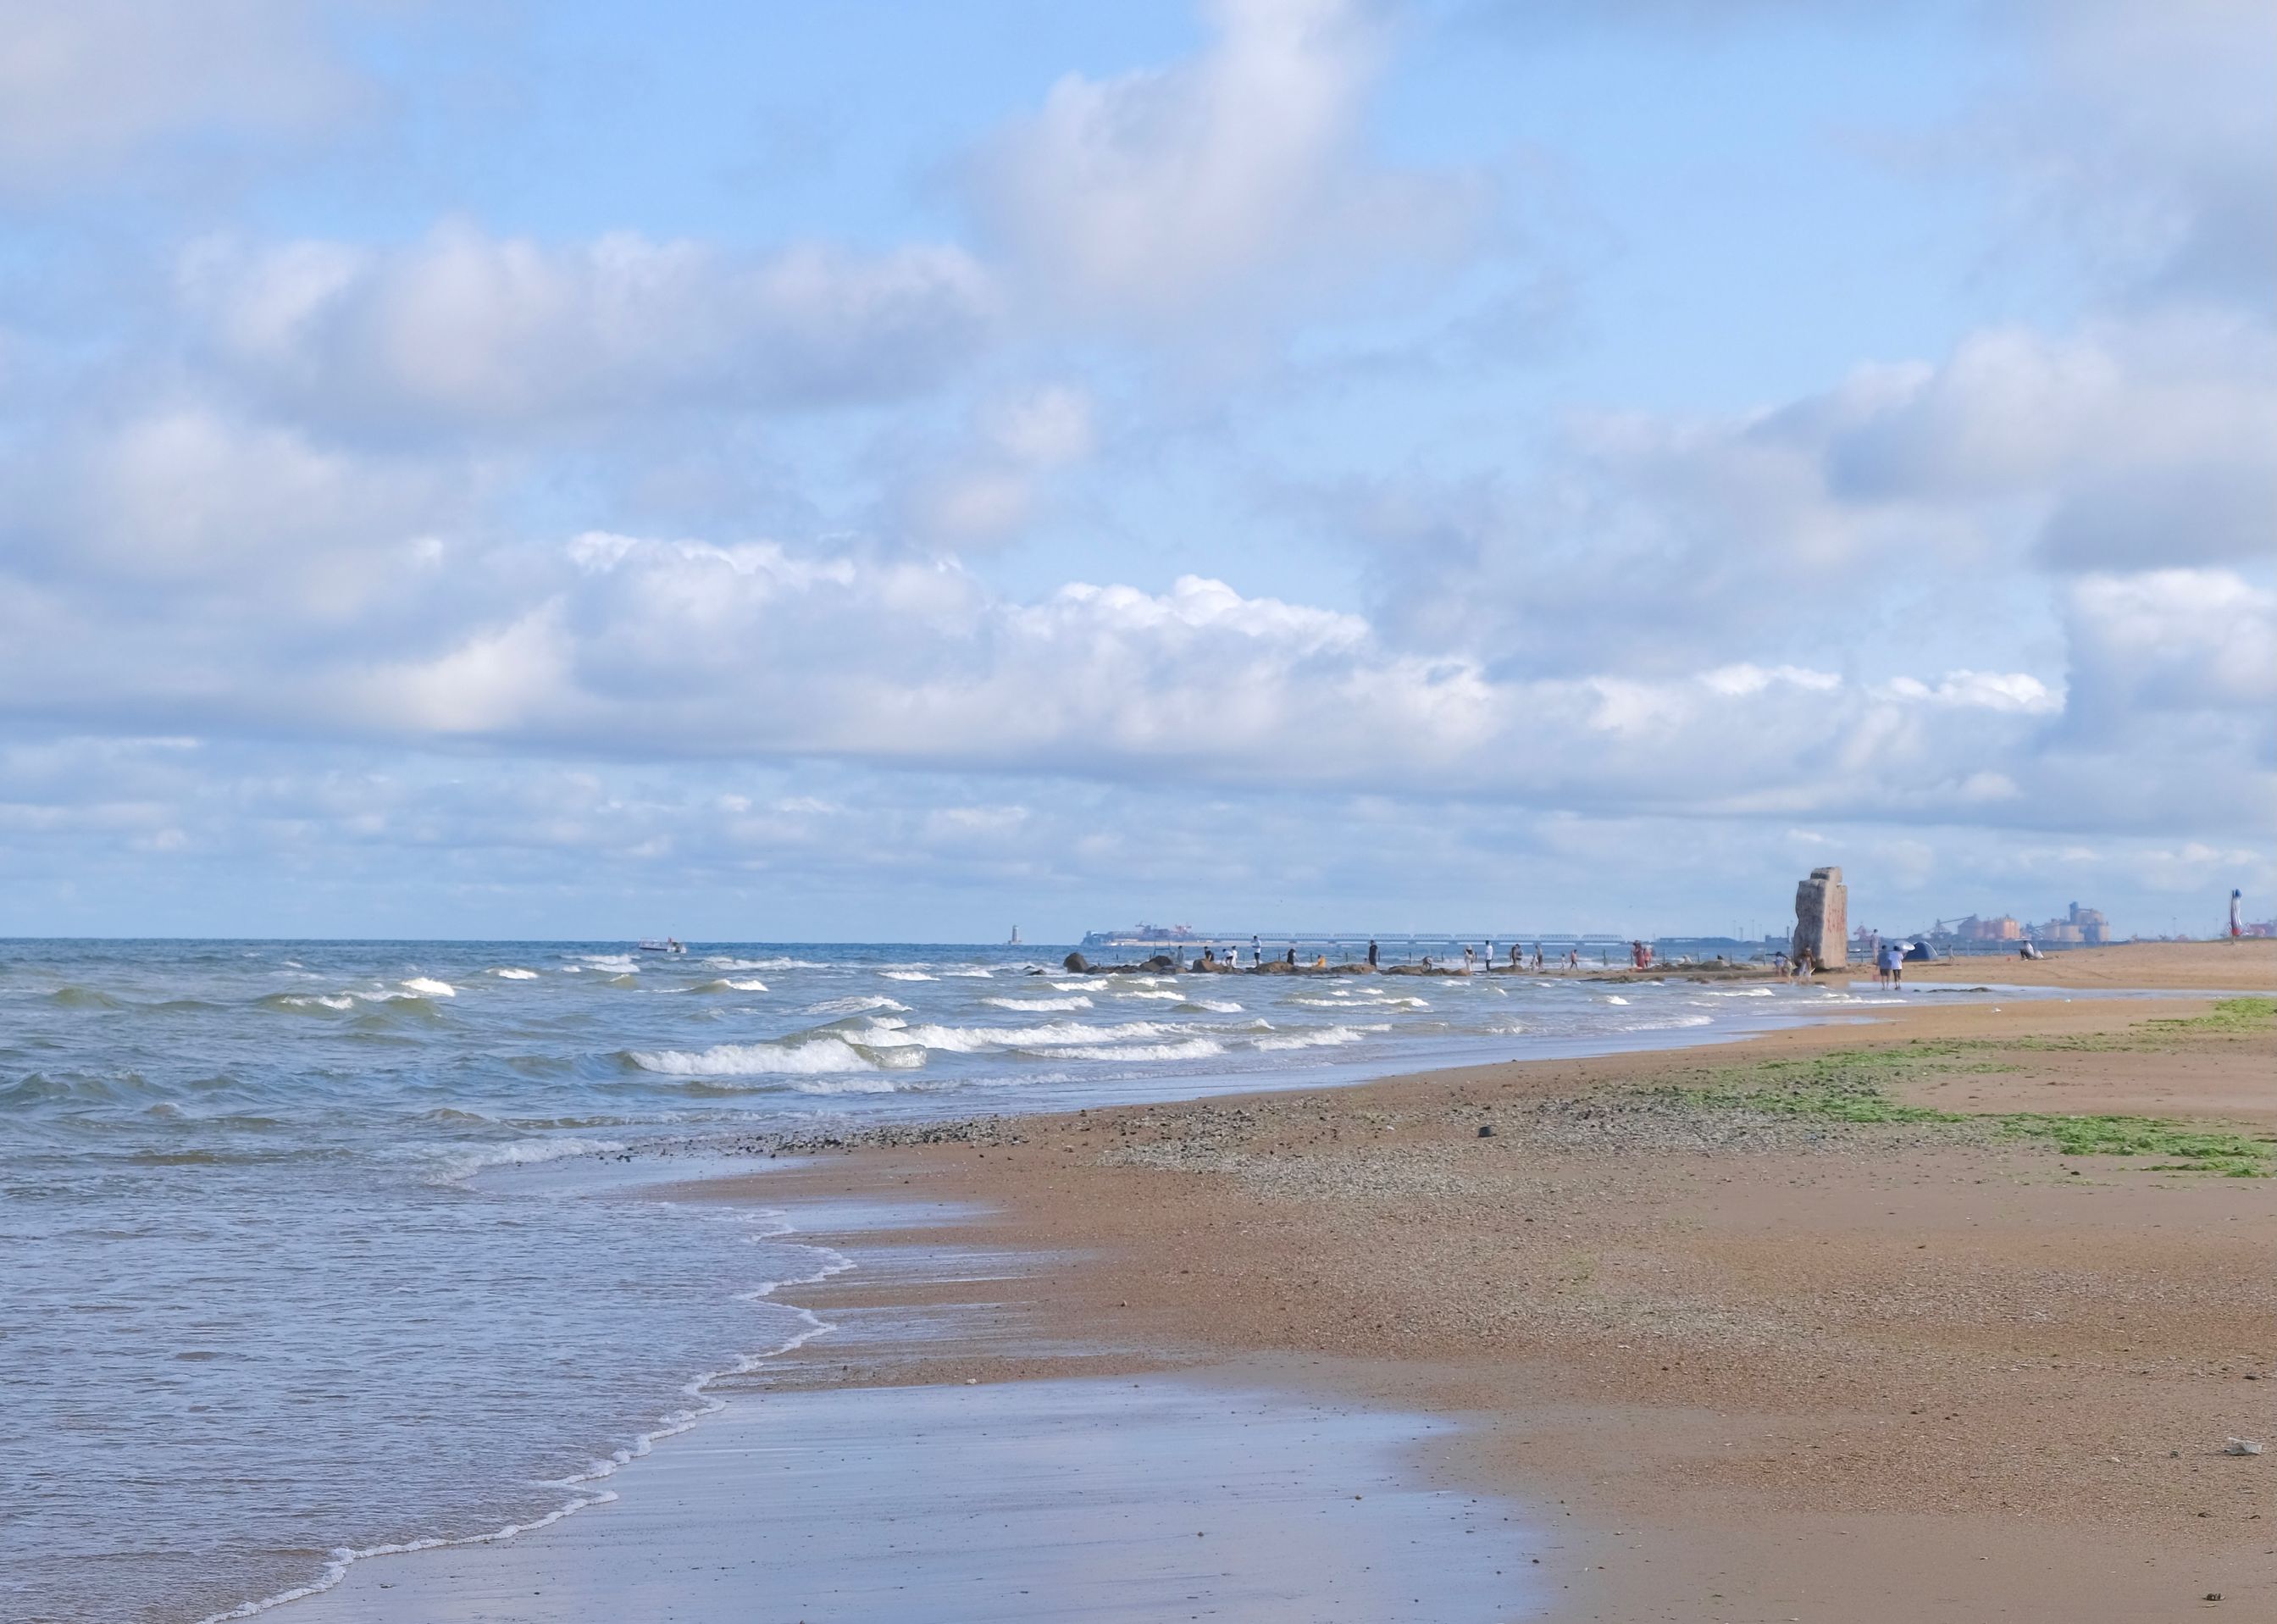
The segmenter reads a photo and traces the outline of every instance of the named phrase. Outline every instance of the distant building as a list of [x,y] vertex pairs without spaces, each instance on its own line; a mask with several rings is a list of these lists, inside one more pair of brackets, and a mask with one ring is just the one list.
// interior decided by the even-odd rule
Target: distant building
[[1960,940],[1974,942],[2014,942],[2022,941],[2024,934],[2022,926],[2014,917],[2006,915],[1987,919],[1971,915],[1961,921],[1953,933]]
[[2107,919],[2100,910],[2083,908],[2075,901],[2069,905],[2067,916],[2043,923],[2029,933],[2037,940],[2044,943],[2071,945],[2101,945],[2110,941]]

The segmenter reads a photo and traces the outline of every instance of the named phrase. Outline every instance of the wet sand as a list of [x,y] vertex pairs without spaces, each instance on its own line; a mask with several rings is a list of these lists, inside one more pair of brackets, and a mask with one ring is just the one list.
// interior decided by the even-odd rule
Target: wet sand
[[751,1396],[623,1476],[618,1502],[515,1539],[357,1564],[339,1588],[299,1607],[293,1616],[339,1624],[459,1620],[499,1624],[621,1624],[621,1620],[808,1620],[810,1624],[990,1624],[990,1620],[1230,1619],[1279,1624],[1419,1617],[1482,1624],[1538,1612],[1544,1552],[1558,1557],[1558,1540],[1511,1502],[1464,1487],[1433,1486],[1418,1453],[1452,1423],[1294,1395],[1264,1361],[1189,1377],[1079,1378],[1002,1384],[823,1390]]
[[[1870,1027],[1792,1030],[1718,1048],[1469,1068],[1350,1087],[1001,1122],[956,1142],[852,1151],[680,1191],[781,1207],[859,1267],[792,1297],[840,1327],[742,1384],[728,1416],[621,1475],[625,1499],[511,1544],[365,1564],[298,1616],[361,1620],[1064,1616],[1177,1617],[1175,1511],[1242,1466],[1251,1445],[1192,1394],[1235,1391],[1301,1443],[1308,1414],[1444,1417],[1454,1430],[1375,1459],[1403,1492],[1490,1505],[1540,1588],[1520,1596],[1476,1589],[1473,1533],[1413,1545],[1371,1617],[1596,1620],[2133,1620],[2277,1612],[2277,1457],[2224,1454],[2230,1436],[2277,1441],[2277,1179],[2174,1170],[2174,1154],[2090,1155],[2022,1130],[2017,1113],[2149,1112],[2229,1123],[2252,1146],[2277,1130],[2277,1021],[2211,1017],[2212,1000],[2041,999],[1979,1006],[1929,995]],[[1120,1529],[1070,1505],[1047,1475],[996,1502],[986,1569],[929,1568],[925,1604],[894,1603],[881,1558],[858,1594],[780,1586],[780,1527],[808,1528],[831,1573],[860,1557],[803,1521],[810,1492],[762,1494],[765,1427],[802,1426],[819,1461],[874,1452],[865,1492],[814,1504],[858,1531],[878,1481],[894,1481],[909,1428],[862,1429],[910,1391],[925,1406],[992,1392],[989,1423],[1031,1440],[1055,1435],[1073,1465],[1101,1458],[1103,1422],[1053,1433],[1055,1415],[1131,1381],[1197,1422],[1159,1458],[1146,1515]],[[1220,1574],[1219,1617],[1340,1617],[1299,1570]],[[1299,1520],[1339,1498],[1347,1446],[1321,1435],[1282,1460]],[[1066,1552],[1135,1539],[1107,1590],[1087,1590]],[[956,1497],[944,1491],[909,1503],[938,1541]],[[561,1600],[562,1588],[616,1598],[617,1611]],[[1764,1090],[1838,1108],[1768,1109]],[[1026,1573],[1032,1613],[1001,1610]],[[1841,1118],[1866,1097],[1877,1121]]]

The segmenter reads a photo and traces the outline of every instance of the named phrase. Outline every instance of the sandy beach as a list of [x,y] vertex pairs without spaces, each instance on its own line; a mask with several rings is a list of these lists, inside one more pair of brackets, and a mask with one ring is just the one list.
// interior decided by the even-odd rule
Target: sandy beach
[[[2231,1438],[2277,1441],[2277,1021],[2267,1001],[2094,996],[2120,986],[2277,988],[2277,947],[2254,943],[2071,954],[2028,969],[2076,973],[2083,995],[1965,1003],[1931,993],[1869,1024],[1789,1030],[1716,1048],[1466,1068],[1349,1087],[969,1124],[925,1143],[851,1149],[683,1188],[689,1198],[775,1205],[858,1267],[789,1296],[838,1329],[731,1385],[732,1416],[890,1390],[1001,1389],[1060,1403],[1087,1382],[1228,1382],[1304,1404],[1451,1423],[1410,1466],[1406,1491],[1483,1496],[1518,1528],[1530,1588],[1488,1598],[1490,1616],[1587,1620],[2120,1620],[2264,1615],[2277,1604],[2277,1455],[2227,1453]],[[446,1606],[462,1552],[362,1565],[304,1615],[363,1620],[587,1616],[575,1610]],[[590,1554],[635,1521],[610,1506],[482,1553],[489,1596],[535,1574],[597,1571]],[[703,1560],[674,1536],[672,1580],[619,1545],[609,1571],[645,1573],[681,1618],[775,1617],[773,1578],[693,1590]],[[1416,1558],[1413,1596],[1376,1617],[1480,1617],[1475,1571],[1443,1556]],[[1289,1469],[1313,1510],[1344,1492],[1319,1459]],[[882,1619],[892,1607],[851,1605],[780,1616]],[[1238,1439],[1205,1427],[1194,1433],[1213,1468]],[[1081,1519],[1033,1528],[1058,1543],[1102,1533]],[[1218,1616],[1353,1616],[1242,1607],[1233,1587]],[[766,1508],[753,1505],[742,1538],[765,1542]]]

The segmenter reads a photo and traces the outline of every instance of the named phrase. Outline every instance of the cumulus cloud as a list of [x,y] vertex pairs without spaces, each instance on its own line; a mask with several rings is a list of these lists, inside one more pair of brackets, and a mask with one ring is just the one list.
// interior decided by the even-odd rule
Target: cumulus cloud
[[209,240],[185,255],[179,278],[182,301],[207,357],[274,407],[315,421],[431,429],[458,424],[518,424],[677,408],[811,407],[902,397],[932,385],[984,341],[995,315],[989,275],[959,248],[918,245],[865,255],[810,242],[758,257],[731,255],[695,240],[657,241],[630,232],[560,246],[491,235],[465,222],[442,225],[419,242],[388,249],[312,240],[263,247]]
[[330,619],[369,612],[373,596],[425,569],[444,545],[434,529],[463,515],[468,482],[463,474],[423,460],[345,453],[293,427],[245,418],[197,401],[175,401],[112,421],[98,417],[55,424],[0,460],[0,481],[11,498],[0,528],[22,576],[96,585],[113,610],[131,611],[170,592],[179,610],[214,592],[230,593],[239,606]]
[[1217,0],[1208,8],[1216,34],[1204,53],[1184,63],[1101,80],[1072,73],[1055,83],[1039,112],[1003,131],[971,161],[968,190],[979,219],[1042,298],[1074,313],[1156,322],[1254,295],[1260,272],[1281,272],[1275,296],[1285,301],[1298,260],[1323,251],[1349,270],[1447,246],[1461,230],[1471,202],[1466,187],[1447,179],[1371,166],[1359,150],[1359,121],[1387,46],[1378,10],[1358,0]]
[[1971,668],[1906,675],[1876,685],[1808,666],[1729,662],[1672,675],[1504,675],[1473,656],[1392,647],[1364,616],[1185,576],[1161,591],[1078,582],[1028,599],[1005,595],[950,560],[874,550],[658,539],[598,532],[493,563],[438,562],[418,594],[321,650],[255,613],[162,624],[74,624],[59,647],[54,615],[28,615],[7,644],[20,713],[61,723],[79,712],[42,706],[23,675],[44,665],[72,674],[71,696],[155,726],[181,716],[180,673],[199,673],[192,710],[213,728],[306,731],[419,746],[465,740],[498,752],[765,761],[823,759],[930,771],[1050,774],[1082,780],[1509,796],[1574,807],[1902,816],[2012,798],[2063,700],[2031,673]]
[[905,447],[895,446],[890,455],[898,465],[911,465],[897,477],[902,488],[895,507],[894,520],[908,535],[957,548],[1002,542],[1015,536],[1032,521],[1055,473],[1090,459],[1095,449],[1095,412],[1090,393],[1074,385],[1057,384],[1008,393],[987,403],[948,452],[913,457]]
[[2175,569],[2086,576],[2071,588],[2068,606],[2077,682],[2098,711],[2238,712],[2257,719],[2257,732],[2267,737],[2277,713],[2277,592],[2258,586],[2230,569]]
[[337,59],[324,38],[316,8],[300,0],[172,0],[156,6],[127,0],[0,0],[0,187],[42,190],[116,169],[160,141],[219,135],[303,132],[329,124],[366,99],[364,89]]
[[2006,84],[1962,129],[1955,160],[1980,165],[1988,151],[2009,164],[2026,231],[2068,239],[2098,277],[2141,298],[2214,298],[2260,309],[2277,274],[2277,190],[2268,184],[2268,153],[2277,147],[2277,27],[2262,0],[2037,0],[2033,4],[1987,9],[1994,27],[2022,35],[2030,49],[2022,81]]
[[1530,669],[1614,660],[1649,667],[1701,662],[1734,646],[1790,661],[1837,660],[1868,640],[1899,636],[1962,650],[1999,636],[2053,652],[2057,627],[2018,606],[2045,600],[2037,573],[2139,569],[2161,563],[2247,568],[2267,556],[2267,515],[2277,509],[2277,339],[2263,322],[2202,311],[2097,321],[2066,337],[2004,327],[1968,335],[1943,362],[1862,365],[1832,388],[1764,411],[1693,421],[1639,414],[1576,414],[1542,472],[1529,481],[1484,480],[1450,487],[1397,482],[1325,492],[1318,509],[1371,545],[1386,626],[1419,644],[1462,646]]

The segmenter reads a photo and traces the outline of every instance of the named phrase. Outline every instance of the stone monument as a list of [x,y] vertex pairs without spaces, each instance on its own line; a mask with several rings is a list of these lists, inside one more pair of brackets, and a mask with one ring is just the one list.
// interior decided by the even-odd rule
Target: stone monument
[[1847,889],[1839,865],[1814,869],[1808,879],[1799,884],[1795,898],[1796,921],[1791,945],[1792,956],[1797,963],[1818,969],[1840,969],[1847,965]]

